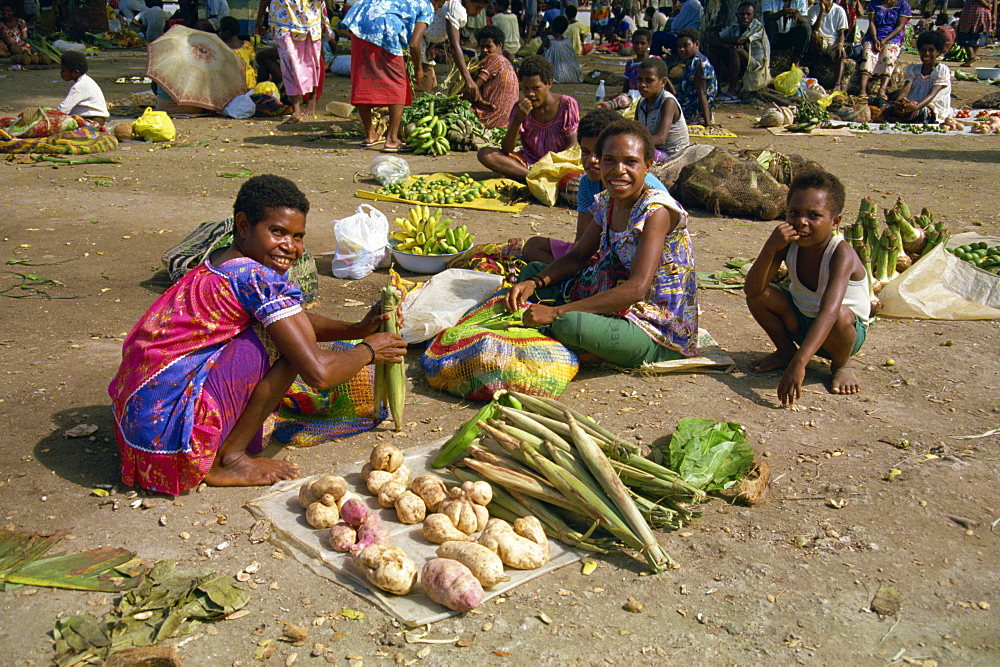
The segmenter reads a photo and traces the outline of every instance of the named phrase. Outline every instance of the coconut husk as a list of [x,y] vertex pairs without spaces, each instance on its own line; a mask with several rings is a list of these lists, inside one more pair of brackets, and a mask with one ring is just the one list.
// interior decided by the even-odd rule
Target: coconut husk
[[766,501],[770,493],[771,474],[769,464],[757,459],[744,477],[735,485],[725,492],[732,503],[750,506],[762,505]]

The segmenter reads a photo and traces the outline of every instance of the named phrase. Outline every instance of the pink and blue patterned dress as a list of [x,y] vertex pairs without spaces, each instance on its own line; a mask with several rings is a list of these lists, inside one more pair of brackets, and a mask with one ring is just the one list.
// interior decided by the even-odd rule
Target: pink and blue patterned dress
[[610,315],[627,319],[636,325],[656,343],[689,357],[698,355],[697,286],[694,254],[687,226],[688,214],[668,193],[648,187],[631,209],[628,227],[620,233],[609,227],[614,199],[605,191],[598,195],[592,208],[596,223],[602,228],[601,242],[595,261],[574,280],[568,281],[565,295],[566,301],[577,301],[611,289],[629,278],[632,264],[646,220],[653,212],[664,207],[678,212],[681,218],[673,231],[666,236],[660,262],[645,298],[622,311]]
[[191,271],[157,299],[124,341],[122,365],[109,387],[122,463],[122,482],[174,495],[198,485],[210,469],[217,449],[245,407],[254,388],[272,361],[260,340],[261,328],[302,311],[302,293],[294,282],[251,259],[238,257],[215,267],[208,261]]

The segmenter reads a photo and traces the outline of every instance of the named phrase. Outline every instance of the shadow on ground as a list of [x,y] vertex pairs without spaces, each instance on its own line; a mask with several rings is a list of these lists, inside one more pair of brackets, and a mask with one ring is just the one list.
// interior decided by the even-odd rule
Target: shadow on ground
[[[98,484],[113,484],[120,481],[119,459],[114,433],[113,418],[110,404],[73,408],[53,413],[51,420],[55,427],[51,433],[36,443],[33,454],[37,462],[65,480],[82,487],[91,488]],[[69,439],[63,435],[67,430],[80,424],[91,424],[99,427],[93,435]]]
[[989,150],[975,150],[967,151],[948,149],[915,148],[902,150],[880,149],[873,148],[859,151],[859,153],[867,155],[890,157],[898,158],[902,160],[947,160],[964,162],[1000,164],[1000,152]]

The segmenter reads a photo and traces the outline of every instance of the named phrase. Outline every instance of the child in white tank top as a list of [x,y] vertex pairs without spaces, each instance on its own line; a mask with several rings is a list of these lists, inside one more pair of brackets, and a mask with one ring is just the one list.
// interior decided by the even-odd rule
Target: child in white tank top
[[[777,348],[775,352],[751,364],[751,370],[762,372],[785,368],[778,387],[778,397],[783,405],[791,405],[800,397],[807,364],[815,354],[830,359],[833,376],[829,391],[836,394],[853,394],[860,390],[858,379],[849,361],[865,341],[871,311],[866,272],[855,250],[836,235],[845,198],[843,186],[835,176],[819,169],[800,173],[789,187],[786,220],[774,229],[747,275],[744,288],[749,310]],[[787,290],[772,283],[782,261],[786,263],[791,278]]]

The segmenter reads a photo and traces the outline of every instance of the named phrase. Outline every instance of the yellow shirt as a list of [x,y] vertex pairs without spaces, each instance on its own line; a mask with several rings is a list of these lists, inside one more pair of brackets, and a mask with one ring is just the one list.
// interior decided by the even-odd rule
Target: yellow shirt
[[585,29],[582,23],[578,21],[574,21],[567,29],[563,36],[569,39],[575,53],[578,56],[582,55],[582,35]]
[[257,83],[257,76],[254,64],[255,50],[251,42],[244,41],[242,46],[238,49],[233,49],[234,53],[242,59],[246,64],[245,76],[247,88],[251,89],[255,87]]

